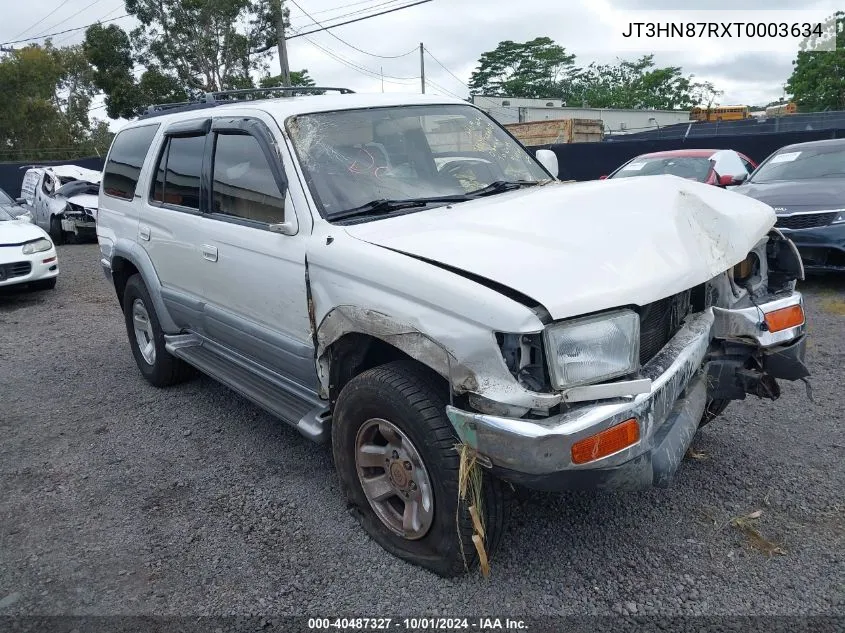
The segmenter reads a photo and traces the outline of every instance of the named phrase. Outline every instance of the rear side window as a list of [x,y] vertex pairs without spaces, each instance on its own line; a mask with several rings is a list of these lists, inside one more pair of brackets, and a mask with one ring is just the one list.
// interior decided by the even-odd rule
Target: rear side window
[[205,136],[194,136],[180,137],[176,136],[169,138],[156,166],[152,195],[152,199],[157,202],[198,210],[200,206],[200,184],[205,140]]
[[213,181],[213,212],[269,224],[284,222],[284,202],[266,157],[255,137],[242,134],[219,134],[216,140],[214,158]]
[[127,200],[131,200],[134,196],[142,166],[153,139],[158,129],[159,124],[126,129],[118,133],[113,143],[109,158],[103,173],[103,190],[106,195]]

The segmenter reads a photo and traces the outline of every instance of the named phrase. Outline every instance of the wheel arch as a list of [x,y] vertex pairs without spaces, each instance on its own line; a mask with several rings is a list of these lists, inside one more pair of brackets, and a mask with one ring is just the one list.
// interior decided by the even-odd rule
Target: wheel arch
[[118,240],[115,244],[110,258],[111,272],[119,302],[123,309],[123,295],[126,283],[131,276],[136,273],[140,275],[148,291],[161,327],[166,334],[177,334],[180,330],[173,321],[163,301],[161,284],[149,255],[137,244],[128,240]]

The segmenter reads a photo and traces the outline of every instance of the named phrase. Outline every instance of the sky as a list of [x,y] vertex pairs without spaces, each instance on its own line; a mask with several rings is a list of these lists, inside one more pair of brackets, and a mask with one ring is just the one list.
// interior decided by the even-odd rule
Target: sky
[[[659,47],[652,40],[640,39],[634,49],[617,46],[619,24],[642,11],[660,11],[658,19],[684,20],[683,0],[534,0],[518,3],[502,0],[431,0],[430,2],[327,31],[288,40],[288,53],[291,70],[307,69],[319,85],[348,87],[357,92],[417,92],[421,91],[419,43],[425,44],[426,93],[468,97],[467,83],[480,55],[504,40],[523,41],[546,35],[575,55],[577,65],[615,62],[617,58],[634,59],[652,50],[658,66],[677,65],[700,81],[710,81],[725,94],[719,100],[724,104],[762,104],[785,96],[783,87],[790,74],[795,52],[793,42],[785,40],[766,50],[745,50],[739,41],[685,40],[681,50],[666,50],[666,43]],[[124,15],[123,0],[29,0],[25,3],[6,0],[0,27],[0,42],[52,33]],[[312,19],[329,24],[413,2],[407,0],[286,0],[294,34],[316,28]],[[716,19],[730,15],[727,10],[744,10],[743,15],[765,22],[781,19],[776,10],[793,10],[792,17],[811,19],[832,13],[834,6],[827,0],[710,0],[706,5]],[[83,30],[53,37],[55,45],[71,45],[83,41]],[[114,22],[127,30],[134,24],[134,18],[123,18]],[[276,57],[269,60],[272,74],[280,72]],[[92,117],[106,118],[103,108],[93,109]],[[361,11],[344,19],[338,16]]]

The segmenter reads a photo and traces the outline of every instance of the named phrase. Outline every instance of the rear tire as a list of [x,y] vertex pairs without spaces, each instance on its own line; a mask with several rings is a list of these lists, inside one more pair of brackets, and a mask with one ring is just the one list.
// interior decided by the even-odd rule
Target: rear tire
[[60,245],[65,243],[65,239],[64,232],[61,225],[61,219],[56,216],[52,216],[50,222],[49,235],[55,245]]
[[126,284],[123,303],[126,327],[133,355],[140,370],[148,382],[157,387],[165,387],[181,383],[192,377],[195,373],[192,367],[180,359],[173,356],[165,349],[164,335],[147,289],[140,275],[136,274],[130,277]]
[[[443,577],[458,576],[478,565],[479,559],[472,537],[474,532],[467,502],[458,502],[459,441],[445,413],[447,403],[444,385],[438,383],[438,376],[412,361],[396,361],[367,371],[352,379],[340,393],[333,417],[332,438],[335,465],[352,510],[370,536],[387,551],[406,561],[430,570]],[[511,498],[503,482],[483,473],[481,510],[485,531],[485,548],[489,560],[497,549],[508,518]],[[364,492],[364,481],[370,494]]]

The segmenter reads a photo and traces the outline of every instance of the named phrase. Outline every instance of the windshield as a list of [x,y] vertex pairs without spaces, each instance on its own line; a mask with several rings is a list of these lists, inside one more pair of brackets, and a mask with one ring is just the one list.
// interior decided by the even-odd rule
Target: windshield
[[69,197],[82,194],[99,195],[99,186],[100,185],[84,181],[74,180],[63,185],[56,191],[56,195],[60,195],[65,197]]
[[700,182],[705,182],[710,174],[711,166],[711,158],[703,157],[655,157],[653,158],[637,158],[625,165],[611,177],[618,178],[666,174],[696,180]]
[[786,180],[804,180],[838,176],[845,177],[845,145],[838,145],[832,146],[825,146],[803,149],[786,149],[779,151],[775,154],[751,176],[748,182],[762,183]]
[[[471,106],[455,105],[435,105],[377,108],[299,115],[288,120],[288,128],[312,194],[326,219],[376,201],[385,201],[452,197],[460,197],[497,183],[548,181],[550,176],[529,153],[491,119]],[[494,188],[490,190],[495,194],[508,188]]]
[[4,190],[0,189],[0,204],[15,204],[13,200]]
[[7,212],[4,209],[0,208],[0,221],[7,221],[15,219]]

